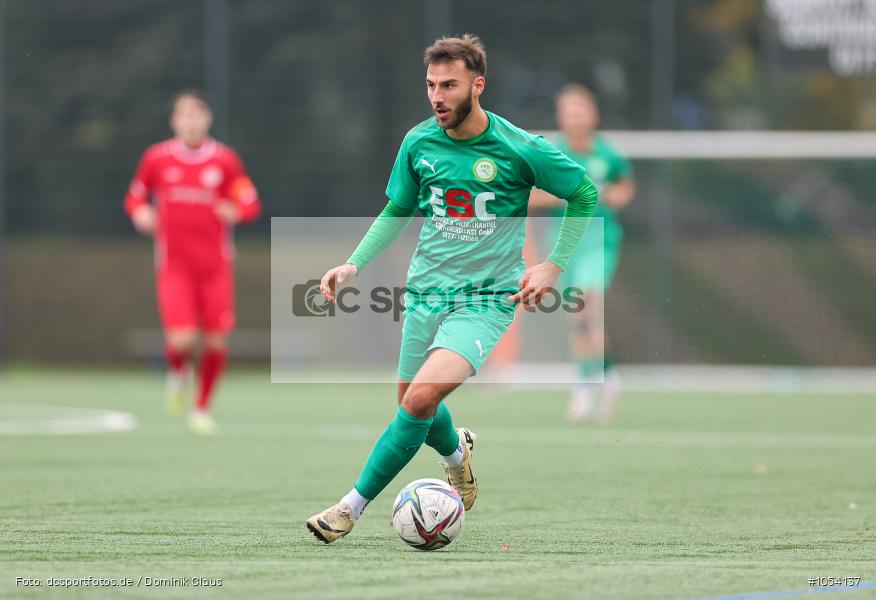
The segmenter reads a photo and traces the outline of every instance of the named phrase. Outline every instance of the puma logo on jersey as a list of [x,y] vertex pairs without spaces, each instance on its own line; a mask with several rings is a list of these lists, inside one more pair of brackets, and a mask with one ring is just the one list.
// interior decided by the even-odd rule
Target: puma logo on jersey
[[484,350],[483,349],[482,344],[480,339],[476,339],[475,342],[479,350],[479,357],[483,355]]
[[427,161],[425,159],[421,159],[421,163],[419,164],[423,165],[428,166],[432,171],[434,175],[436,173],[435,168],[435,164],[437,164],[437,159],[432,163],[431,164]]

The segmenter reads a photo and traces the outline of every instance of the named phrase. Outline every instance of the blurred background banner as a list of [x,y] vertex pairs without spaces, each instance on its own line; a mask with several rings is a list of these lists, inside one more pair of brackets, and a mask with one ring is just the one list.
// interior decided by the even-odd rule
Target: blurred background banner
[[[750,0],[630,0],[624,3],[484,0],[476,3],[236,0],[8,1],[0,2],[2,49],[0,56],[0,209],[0,345],[8,363],[103,364],[161,361],[150,242],[134,235],[121,201],[140,155],[148,145],[168,137],[167,104],[174,91],[190,86],[204,87],[216,114],[215,136],[238,149],[263,199],[267,217],[370,217],[385,204],[384,186],[400,141],[410,127],[429,116],[421,57],[424,47],[443,34],[473,32],[485,39],[489,60],[484,106],[528,130],[553,130],[553,96],[566,82],[584,82],[600,99],[603,123],[634,160],[639,195],[623,213],[626,247],[605,313],[621,363],[834,366],[870,366],[876,358],[876,227],[876,171],[866,149],[852,155],[840,140],[804,157],[795,143],[749,142],[736,156],[719,158],[704,150],[657,158],[623,133],[657,131],[855,132],[876,130],[872,1],[825,2],[836,9],[829,21],[816,9],[793,12],[794,2]],[[264,218],[238,231],[238,328],[231,347],[234,355],[267,362],[270,349],[270,219]],[[646,144],[674,148],[673,137],[650,136]],[[722,148],[728,139],[716,135],[704,146]]]

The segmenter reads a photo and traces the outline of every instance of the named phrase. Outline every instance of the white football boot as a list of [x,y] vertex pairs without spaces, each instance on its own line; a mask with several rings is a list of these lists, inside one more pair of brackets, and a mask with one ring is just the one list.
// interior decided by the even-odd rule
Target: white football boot
[[570,400],[566,411],[566,415],[568,420],[573,423],[580,423],[589,419],[591,415],[593,407],[593,398],[591,388],[591,384],[577,384],[572,388]]
[[339,503],[311,517],[306,522],[306,526],[315,537],[326,544],[330,543],[348,534],[353,528],[355,524],[355,520],[353,519],[351,507],[345,503]]
[[457,432],[464,449],[464,456],[459,466],[451,467],[442,461],[440,464],[444,467],[448,482],[462,497],[464,507],[467,512],[474,504],[478,490],[478,484],[471,467],[473,447],[478,435],[466,428],[460,427]]

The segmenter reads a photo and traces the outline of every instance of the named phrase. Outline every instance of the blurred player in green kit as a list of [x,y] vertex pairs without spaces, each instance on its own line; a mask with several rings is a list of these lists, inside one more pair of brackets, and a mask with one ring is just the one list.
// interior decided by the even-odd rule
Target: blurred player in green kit
[[[610,422],[615,415],[620,388],[620,380],[614,368],[604,324],[604,298],[618,265],[622,246],[623,232],[617,213],[634,199],[635,190],[630,163],[597,132],[600,116],[595,97],[586,87],[571,83],[561,90],[556,99],[556,119],[562,135],[557,145],[562,152],[583,167],[599,189],[599,201],[591,217],[602,219],[602,229],[595,220],[589,233],[577,247],[559,281],[561,285],[583,289],[586,309],[574,314],[575,321],[570,337],[570,352],[580,371],[580,382],[573,387],[567,413],[570,420],[580,422],[595,416],[602,422]],[[532,192],[530,209],[546,209],[548,214],[559,217],[563,214],[564,201],[540,189]],[[554,225],[552,235],[556,237],[557,229]]]

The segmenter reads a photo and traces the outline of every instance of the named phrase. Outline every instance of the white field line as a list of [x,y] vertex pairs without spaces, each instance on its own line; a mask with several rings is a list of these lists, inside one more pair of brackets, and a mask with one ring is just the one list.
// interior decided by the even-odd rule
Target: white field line
[[[876,436],[806,433],[748,432],[700,432],[682,431],[569,429],[561,428],[510,428],[478,427],[477,432],[482,441],[504,444],[520,444],[627,447],[700,448],[803,449],[876,449]],[[380,434],[381,429],[373,426],[316,424],[277,424],[259,423],[245,424],[221,423],[221,436],[238,438],[255,437],[291,437],[345,442],[373,442]],[[179,435],[179,427],[148,426],[142,429],[144,434]]]
[[123,412],[71,407],[57,407],[41,405],[0,404],[0,436],[71,435],[126,432],[137,428],[137,421],[131,414]]

